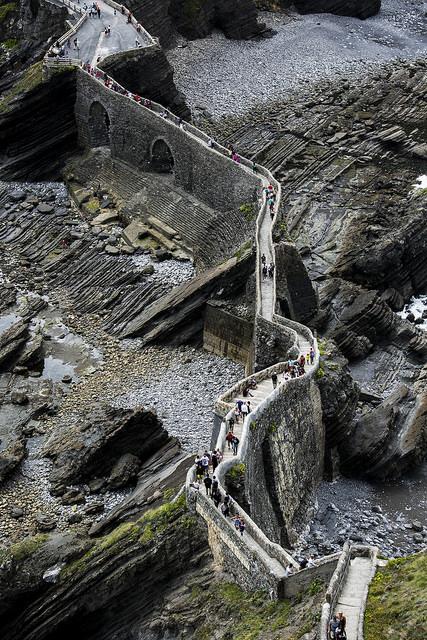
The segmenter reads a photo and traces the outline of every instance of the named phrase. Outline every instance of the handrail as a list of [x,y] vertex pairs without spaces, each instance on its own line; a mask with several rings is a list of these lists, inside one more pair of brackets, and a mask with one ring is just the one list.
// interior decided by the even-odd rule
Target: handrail
[[[225,476],[228,470],[237,463],[245,461],[249,443],[250,426],[266,407],[278,394],[285,393],[288,384],[298,384],[302,378],[311,377],[319,366],[319,357],[316,339],[308,328],[275,315],[276,297],[276,277],[273,278],[273,288],[272,305],[267,314],[262,304],[261,267],[260,255],[261,233],[261,224],[268,212],[266,194],[263,188],[261,195],[256,223],[255,238],[257,250],[256,289],[256,314],[292,333],[295,350],[298,346],[298,336],[302,335],[309,339],[310,344],[315,347],[315,361],[312,370],[299,378],[284,381],[246,417],[237,454],[233,459],[222,462],[217,468],[216,473],[220,487],[224,492]],[[185,123],[168,109],[156,102],[139,97],[135,101],[135,96],[98,67],[84,64],[82,70],[90,75],[107,89],[121,94],[124,98],[164,119],[169,126],[178,127],[184,130],[186,134],[198,140],[210,153],[219,154],[230,162],[236,162],[230,155],[230,150],[213,140],[205,133],[192,124]],[[298,564],[290,554],[278,544],[271,541],[260,528],[238,504],[233,502],[244,517],[248,534],[254,539],[269,556],[279,561],[283,568],[289,564],[299,568]],[[274,259],[274,247],[272,229],[277,219],[281,201],[281,185],[265,167],[255,167],[253,162],[243,157],[238,157],[237,162],[241,169],[257,177],[264,187],[268,184],[272,185],[276,193],[272,224],[269,229],[267,241],[270,254]],[[238,383],[219,398],[216,405],[219,413],[226,412],[233,405],[226,401],[239,391],[248,378]],[[279,362],[254,375],[260,381],[275,372],[280,373],[286,367],[286,362]],[[62,44],[81,27],[88,14],[84,13],[73,27],[57,41]],[[191,484],[194,480],[195,470],[193,465],[188,472],[186,480],[186,490],[190,501],[192,497]],[[216,446],[224,450],[225,438],[225,424],[223,421]],[[147,48],[157,45],[158,41],[140,26],[140,30],[151,43]],[[112,0],[103,0],[110,6],[122,12],[122,6]],[[45,58],[45,63],[48,67],[58,62],[59,58],[55,58],[55,63],[48,54]],[[60,0],[67,6],[74,8],[75,4],[67,0]],[[140,24],[131,16],[131,24],[135,27]],[[79,60],[76,66],[83,64]],[[276,575],[277,579],[284,577]]]

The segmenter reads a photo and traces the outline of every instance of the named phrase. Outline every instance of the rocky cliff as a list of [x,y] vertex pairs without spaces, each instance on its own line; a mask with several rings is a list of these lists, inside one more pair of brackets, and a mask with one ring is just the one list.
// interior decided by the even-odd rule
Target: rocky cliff
[[378,13],[381,7],[381,0],[294,0],[295,6],[299,12],[303,14],[312,13],[331,13],[339,15],[352,16],[363,19],[365,19]]
[[71,68],[55,75],[45,82],[42,77],[42,65],[40,61],[24,72],[15,83],[4,95],[0,107],[0,179],[6,180],[51,179],[57,176],[67,156],[77,149],[77,133],[74,115],[75,87],[75,73]]
[[257,10],[252,0],[240,0],[231,3],[226,0],[163,0],[159,1],[145,0],[138,2],[131,0],[128,4],[140,22],[151,34],[159,38],[162,45],[167,48],[174,42],[176,35],[180,34],[190,39],[201,38],[209,34],[215,28],[221,28],[228,38],[249,38],[259,34],[263,27],[257,22]]
[[181,93],[177,91],[173,78],[173,70],[168,61],[162,48],[158,46],[114,54],[104,58],[99,66],[126,88],[131,91],[161,104],[170,109],[182,118],[189,119],[190,112]]
[[[206,535],[201,521],[188,515],[182,499],[175,503],[168,503],[116,528],[108,535],[93,541],[68,535],[38,536],[13,547],[8,551],[1,551],[0,583],[1,587],[0,615],[3,637],[8,640],[52,639],[56,637],[71,638],[80,633],[84,638],[103,639],[113,638],[162,637],[160,632],[168,633],[167,627],[174,624],[173,619],[167,620],[163,631],[161,623],[149,630],[150,623],[154,617],[153,612],[160,609],[170,586],[181,586],[191,579],[191,572],[200,571],[209,559]],[[173,584],[178,577],[179,583]]]
[[16,79],[13,74],[39,59],[45,53],[48,39],[59,37],[66,29],[64,24],[68,14],[65,8],[43,0],[22,0],[18,3],[6,1],[0,3],[0,91],[11,84]]

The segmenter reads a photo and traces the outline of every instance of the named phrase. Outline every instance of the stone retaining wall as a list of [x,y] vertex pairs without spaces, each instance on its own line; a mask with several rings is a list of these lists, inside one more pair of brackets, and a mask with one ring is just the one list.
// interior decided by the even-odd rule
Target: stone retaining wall
[[252,344],[253,338],[253,323],[230,313],[209,302],[206,306],[203,337],[203,347],[208,351],[224,357],[227,357],[246,366],[251,357]]
[[320,393],[312,375],[307,374],[303,377],[289,380],[286,385],[280,385],[266,400],[262,410],[250,415],[248,427],[248,439],[245,457],[246,470],[245,489],[253,518],[270,539],[288,546],[293,543],[306,520],[307,511],[312,505],[313,492],[322,476],[323,468],[324,437]]

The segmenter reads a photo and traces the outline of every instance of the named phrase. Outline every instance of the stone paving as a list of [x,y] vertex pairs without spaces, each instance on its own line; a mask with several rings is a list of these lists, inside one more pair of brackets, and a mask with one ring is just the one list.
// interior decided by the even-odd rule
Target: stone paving
[[[66,51],[66,55],[79,58],[83,62],[89,62],[92,66],[96,66],[96,61],[112,54],[136,48],[150,46],[151,42],[144,33],[138,33],[133,25],[127,22],[127,16],[110,6],[102,0],[98,0],[98,4],[101,10],[100,18],[96,17],[88,17],[79,29],[77,33],[79,47],[77,50],[73,43],[74,38],[71,38],[70,46]],[[108,25],[112,29],[109,36],[104,34],[105,29]],[[92,3],[88,0],[87,5]],[[82,1],[79,6],[83,6]]]
[[363,614],[364,601],[367,587],[372,577],[372,558],[356,557],[351,561],[347,576],[336,606],[336,611],[342,611],[347,619],[346,626],[347,640],[357,640],[360,615]]

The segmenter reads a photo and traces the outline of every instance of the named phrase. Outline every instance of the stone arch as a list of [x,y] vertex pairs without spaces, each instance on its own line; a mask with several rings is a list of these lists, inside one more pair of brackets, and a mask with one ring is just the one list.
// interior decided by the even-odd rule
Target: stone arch
[[174,169],[174,157],[168,144],[162,138],[158,138],[152,143],[150,158],[150,164],[151,170],[157,173],[173,173]]
[[107,111],[103,105],[99,102],[95,101],[91,105],[89,112],[89,122],[90,142],[92,147],[110,146],[110,119]]

